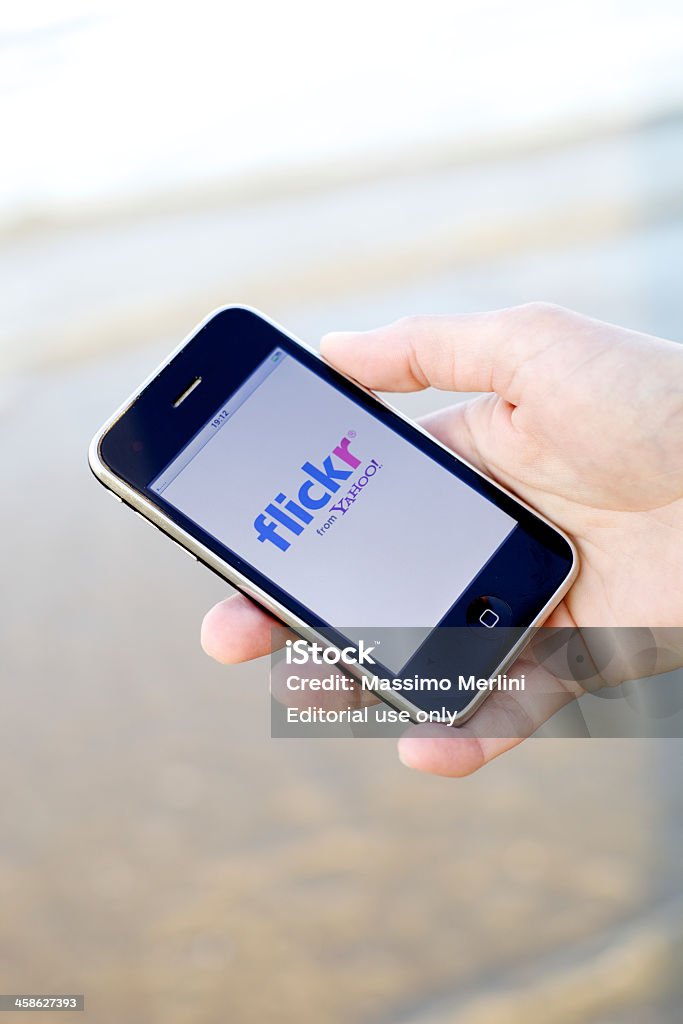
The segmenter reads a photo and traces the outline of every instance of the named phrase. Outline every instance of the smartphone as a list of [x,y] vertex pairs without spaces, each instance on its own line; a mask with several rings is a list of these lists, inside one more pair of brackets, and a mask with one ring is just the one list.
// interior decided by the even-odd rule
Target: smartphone
[[[532,509],[365,388],[330,366],[313,350],[253,308],[235,305],[212,312],[103,426],[90,444],[89,459],[93,472],[106,488],[219,576],[244,593],[305,640],[346,652],[345,665],[359,668],[359,641],[382,628],[398,641],[374,661],[381,671],[405,677],[457,670],[486,680],[504,673],[573,582],[577,569],[577,555],[569,538]],[[415,720],[444,701],[443,692],[385,692],[379,695]],[[448,694],[449,720],[456,724],[466,721],[487,695],[487,690],[455,690]]]

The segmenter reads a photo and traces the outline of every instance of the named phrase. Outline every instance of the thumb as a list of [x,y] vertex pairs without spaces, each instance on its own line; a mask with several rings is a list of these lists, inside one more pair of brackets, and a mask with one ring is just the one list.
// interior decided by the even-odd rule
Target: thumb
[[464,316],[419,316],[402,319],[388,326],[365,332],[339,332],[326,335],[321,341],[321,353],[332,365],[370,388],[398,392],[421,390],[430,386],[442,390],[470,392],[495,392],[513,404],[518,404],[520,392],[516,371],[524,362],[557,339],[559,330],[566,329],[567,311],[543,304],[530,305]]

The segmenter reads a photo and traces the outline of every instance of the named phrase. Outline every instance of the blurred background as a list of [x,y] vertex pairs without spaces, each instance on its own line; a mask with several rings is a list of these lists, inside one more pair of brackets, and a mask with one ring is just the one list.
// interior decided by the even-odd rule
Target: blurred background
[[[683,1006],[683,774],[679,741],[533,740],[469,780],[424,778],[399,766],[392,742],[270,740],[267,662],[223,669],[204,658],[197,643],[201,616],[228,588],[107,497],[86,470],[86,445],[99,424],[208,310],[229,301],[252,302],[313,344],[326,329],[371,326],[408,313],[470,311],[543,298],[653,333],[683,338],[683,12],[679,0],[549,3],[538,0],[423,0],[418,6],[351,0],[340,6],[304,0],[238,5],[23,0],[0,13],[0,328],[3,562],[0,733],[0,992],[85,992],[87,1017],[103,1024],[213,1024],[220,1021],[314,1024],[678,1023]],[[445,396],[417,395],[397,400],[412,415],[445,403]]]

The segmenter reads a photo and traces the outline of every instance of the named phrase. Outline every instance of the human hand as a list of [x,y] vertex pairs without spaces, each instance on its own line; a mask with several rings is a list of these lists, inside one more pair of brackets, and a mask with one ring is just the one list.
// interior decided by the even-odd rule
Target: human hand
[[[324,357],[339,369],[374,390],[413,391],[427,388],[486,393],[421,421],[439,440],[525,500],[568,533],[578,546],[580,565],[578,579],[546,624],[557,626],[683,626],[683,349],[673,343],[606,324],[551,305],[536,304],[471,316],[413,317],[370,332],[327,335],[320,348]],[[520,739],[481,739],[484,720],[499,710],[495,700],[512,696],[494,693],[475,717],[477,728],[465,725],[456,737],[406,735],[400,742],[401,759],[416,768],[451,775],[467,774]],[[218,604],[203,620],[202,642],[207,653],[227,664],[268,653],[273,619],[240,595]],[[558,706],[573,694],[558,692]]]

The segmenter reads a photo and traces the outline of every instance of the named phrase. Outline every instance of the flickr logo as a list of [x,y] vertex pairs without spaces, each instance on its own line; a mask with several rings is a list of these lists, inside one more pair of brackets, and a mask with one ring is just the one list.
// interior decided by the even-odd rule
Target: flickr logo
[[351,441],[345,437],[322,462],[322,469],[307,460],[300,469],[307,475],[298,490],[296,500],[290,499],[281,491],[253,521],[259,543],[270,542],[283,552],[292,545],[286,534],[296,537],[315,519],[313,514],[328,504],[333,495],[339,490],[342,483],[348,480],[360,465],[360,460],[349,450]]

